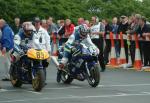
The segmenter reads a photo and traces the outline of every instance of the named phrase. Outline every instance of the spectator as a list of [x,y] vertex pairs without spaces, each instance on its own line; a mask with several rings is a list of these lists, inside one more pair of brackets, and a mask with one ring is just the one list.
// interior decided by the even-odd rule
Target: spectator
[[84,18],[78,18],[78,20],[77,24],[78,24],[75,28],[75,30],[78,30],[79,26],[85,23]]
[[60,46],[65,42],[68,40],[65,38],[64,39],[65,29],[65,24],[64,20],[60,20],[60,28],[59,28],[57,33],[58,33],[59,42],[59,46]]
[[60,26],[58,30],[59,37],[60,35],[61,37],[64,36],[65,30],[65,21],[64,20],[60,20],[60,22],[59,26]]
[[[2,37],[2,32],[0,28],[0,41]],[[1,42],[0,44],[0,50],[1,48]],[[1,56],[1,51],[0,54]]]
[[78,25],[81,25],[85,23],[85,22],[84,18],[78,18]]
[[[139,21],[141,17],[141,15],[139,14],[135,14],[133,15],[132,13],[132,17],[131,15],[129,25],[129,30],[127,32],[128,37],[131,36],[129,37],[134,38],[134,34],[136,33],[137,35],[137,31],[139,27]],[[135,40],[132,40],[131,38],[130,42],[130,46],[129,46],[131,57],[132,64],[134,64],[135,54]]]
[[89,27],[90,27],[90,23],[89,20],[85,20],[85,24]]
[[99,18],[95,16],[94,15],[91,19],[91,23],[93,24],[91,27],[91,34],[90,35],[93,43],[99,48],[100,52],[98,57],[100,65],[102,69],[101,70],[103,73],[105,70],[105,66],[103,54],[103,38],[105,30],[105,28],[103,24],[104,23],[99,22]]
[[[53,41],[54,37],[58,36],[56,35],[58,30],[57,26],[54,22],[53,24],[53,18],[51,17],[50,16],[47,20],[48,29],[48,33],[50,36],[52,40],[50,44],[51,44],[51,49],[53,52]],[[55,35],[54,36],[54,34],[55,34]]]
[[118,33],[118,23],[117,25],[118,21],[117,17],[114,17],[112,21],[112,25],[111,28],[112,26],[112,31],[116,38],[115,40],[115,44],[116,56],[119,57],[120,53],[119,44],[118,35],[117,31]]
[[50,36],[53,36],[51,35],[55,33],[59,30],[58,29],[55,23],[53,23],[53,18],[51,17],[49,17],[47,21],[48,28],[48,32]]
[[[105,43],[106,41],[106,45],[104,51],[104,55],[105,63],[106,65],[109,61],[109,55],[111,48],[111,43],[110,39],[107,39],[106,37]],[[108,36],[112,30],[112,27],[111,26],[106,19],[104,20],[102,20],[102,21],[105,26],[105,35],[107,38],[107,34]]]
[[48,26],[46,20],[44,19],[42,20],[41,21],[41,26],[47,31],[48,30]]
[[65,24],[65,32],[64,36],[67,38],[71,35],[72,35],[74,31],[74,26],[75,28],[74,24],[72,24],[70,19],[66,19]]
[[144,66],[149,66],[150,64],[150,58],[149,54],[150,50],[150,46],[149,39],[147,42],[147,37],[150,36],[150,27],[149,27],[147,23],[146,25],[146,21],[145,17],[141,17],[139,20],[139,27],[137,31],[138,33],[139,38],[143,39],[141,40],[145,39],[144,43],[143,41],[142,43],[141,41],[140,50],[143,50],[141,51],[142,53],[140,54],[143,54],[144,58],[143,57],[144,61]]
[[[2,36],[1,28],[0,31],[0,41]],[[1,47],[1,42],[0,44],[0,49]],[[0,90],[2,88],[0,85]],[[1,56],[1,51],[0,54]]]
[[[37,16],[34,21],[36,31],[34,37],[33,35],[33,40],[36,40],[34,41],[35,47],[35,48],[40,49],[44,49],[48,51],[50,53],[51,50],[50,45],[50,36],[49,36],[47,31],[43,28],[41,26],[40,22],[41,22],[39,18]],[[38,47],[39,48],[36,47],[37,45]]]
[[[2,33],[1,28],[0,30],[0,39],[1,41]],[[0,47],[1,47],[1,46],[0,45]]]
[[3,54],[4,56],[5,69],[4,78],[1,80],[6,81],[10,79],[9,71],[10,65],[10,52],[12,51],[14,44],[13,37],[14,39],[14,34],[11,28],[10,28],[8,24],[7,25],[4,19],[0,19],[0,28],[2,31],[2,36],[0,41],[1,45],[2,56]]
[[[119,35],[121,31],[122,32],[124,36],[128,37],[127,36],[127,33],[129,25],[128,22],[128,17],[124,16],[121,16],[120,21],[121,19],[121,21],[118,28],[118,33]],[[128,46],[127,41],[128,40],[124,39],[124,46],[125,48],[126,60],[128,64]]]
[[21,27],[20,21],[20,17],[19,19],[18,17],[14,19],[15,23],[15,25],[13,29],[15,35],[18,34],[19,31]]
[[61,27],[60,20],[57,20],[57,28],[59,29]]

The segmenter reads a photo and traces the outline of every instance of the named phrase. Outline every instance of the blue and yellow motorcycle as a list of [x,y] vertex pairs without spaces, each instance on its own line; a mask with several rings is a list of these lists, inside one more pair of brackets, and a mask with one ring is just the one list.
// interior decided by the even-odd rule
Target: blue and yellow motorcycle
[[[70,84],[74,79],[76,79],[80,81],[82,81],[87,80],[90,86],[95,87],[99,84],[100,80],[100,73],[98,59],[98,55],[96,54],[96,50],[92,47],[87,47],[86,45],[82,44],[81,44],[76,47],[78,48],[74,47],[71,50],[71,55],[69,59],[69,61],[66,66],[65,65],[64,71],[58,70],[57,77],[57,82],[61,82],[61,81],[66,84]],[[63,47],[60,47],[59,51],[58,62],[63,57],[63,53],[64,53]]]

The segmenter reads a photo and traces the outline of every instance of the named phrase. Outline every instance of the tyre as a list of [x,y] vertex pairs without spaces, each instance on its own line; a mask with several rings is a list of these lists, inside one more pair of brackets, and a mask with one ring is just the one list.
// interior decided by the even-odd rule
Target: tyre
[[60,70],[58,70],[57,73],[57,75],[56,79],[57,83],[60,83],[61,81],[61,75],[62,71]]
[[71,82],[73,81],[73,77],[72,79],[71,76],[67,74],[67,73],[63,71],[61,74],[61,79],[64,84],[71,84]]
[[100,81],[100,72],[98,64],[97,63],[94,67],[89,70],[90,74],[90,75],[87,76],[87,78],[88,82],[91,87],[97,87]]
[[41,69],[37,71],[35,75],[35,77],[36,78],[32,79],[32,86],[34,90],[38,92],[41,91],[45,84],[45,74],[43,70],[44,69]]
[[13,86],[14,87],[21,87],[22,85],[22,81],[18,79],[17,74],[17,68],[15,68],[15,66],[11,64],[10,69],[10,79],[11,83]]
[[69,70],[68,66],[66,66],[65,69],[67,71],[62,71],[61,74],[61,79],[64,84],[71,84],[71,83],[73,80],[73,78],[68,74]]

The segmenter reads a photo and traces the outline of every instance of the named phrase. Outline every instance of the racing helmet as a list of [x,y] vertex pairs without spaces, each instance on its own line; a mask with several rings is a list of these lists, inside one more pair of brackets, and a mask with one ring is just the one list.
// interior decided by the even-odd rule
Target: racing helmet
[[23,30],[25,35],[28,37],[30,37],[35,29],[31,22],[24,22],[22,26],[23,26]]
[[84,38],[87,37],[87,36],[90,32],[89,27],[85,24],[83,24],[79,26],[79,30],[80,36]]

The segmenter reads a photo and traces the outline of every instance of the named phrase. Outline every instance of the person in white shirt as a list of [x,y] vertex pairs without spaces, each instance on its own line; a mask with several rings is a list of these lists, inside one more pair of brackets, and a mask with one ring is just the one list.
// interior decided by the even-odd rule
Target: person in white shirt
[[35,29],[36,30],[33,36],[33,40],[34,44],[33,42],[33,48],[38,49],[44,49],[48,51],[50,54],[51,50],[50,41],[50,36],[49,36],[47,31],[43,28],[41,26],[41,22],[39,18],[37,16],[37,19],[36,17],[34,21]]
[[[1,28],[0,31],[0,40],[2,36]],[[1,49],[1,45],[0,43],[0,47]]]
[[99,55],[98,59],[99,57],[99,62],[102,69],[101,70],[103,73],[105,70],[105,66],[103,52],[103,38],[105,30],[105,26],[100,22],[99,23],[99,18],[95,16],[94,15],[91,19],[92,25],[90,28],[91,33],[90,34],[92,42],[98,47],[100,51]]

